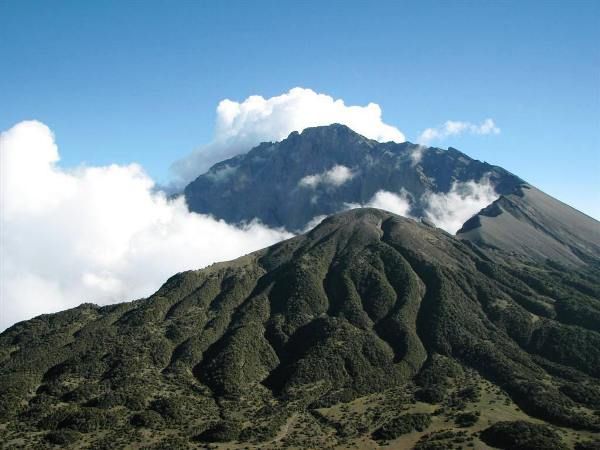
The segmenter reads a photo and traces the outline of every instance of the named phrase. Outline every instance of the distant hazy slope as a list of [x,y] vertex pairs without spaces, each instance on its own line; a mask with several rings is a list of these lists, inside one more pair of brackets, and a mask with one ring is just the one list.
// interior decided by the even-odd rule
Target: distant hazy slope
[[[450,190],[453,182],[479,181],[484,175],[488,176],[499,194],[510,193],[516,185],[523,183],[518,177],[499,167],[475,160],[455,149],[423,148],[409,142],[399,143],[390,142],[382,143],[365,138],[344,125],[332,125],[305,129],[302,133],[294,132],[281,142],[261,144],[246,153],[216,164],[206,173],[201,175],[185,188],[186,201],[192,211],[211,214],[230,222],[248,221],[257,218],[269,226],[282,226],[290,230],[302,230],[311,219],[317,216],[333,214],[345,209],[348,203],[366,204],[376,192],[383,190],[398,193],[405,191],[412,199],[412,215],[417,217],[423,214],[422,195],[427,192],[444,193]],[[336,166],[344,166],[352,176],[345,180],[338,179],[303,186],[301,180],[307,177],[320,176]],[[421,155],[420,159],[414,158],[415,152]]]
[[576,264],[587,262],[591,259],[600,259],[600,223],[586,215],[531,186],[525,185],[516,189],[514,193],[503,196],[465,223],[462,229],[458,231],[457,236],[484,246],[497,248],[529,257],[538,260],[550,259],[565,263]]

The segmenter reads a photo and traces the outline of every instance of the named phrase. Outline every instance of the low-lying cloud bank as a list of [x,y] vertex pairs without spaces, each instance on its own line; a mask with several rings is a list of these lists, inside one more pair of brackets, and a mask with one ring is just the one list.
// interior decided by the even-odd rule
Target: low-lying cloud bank
[[86,302],[104,304],[135,299],[151,294],[170,276],[179,271],[200,268],[216,261],[231,259],[292,236],[285,231],[271,229],[256,222],[243,226],[234,226],[205,215],[190,213],[183,200],[169,201],[163,194],[154,192],[154,183],[138,165],[94,167],[84,167],[66,171],[57,166],[59,153],[50,129],[40,122],[30,121],[20,123],[0,135],[0,264],[0,331],[14,323],[42,313],[54,312]]
[[270,141],[279,141],[285,138],[293,131],[301,131],[309,127],[340,123],[348,126],[358,133],[372,139],[384,142],[391,141],[402,142],[406,140],[404,134],[397,128],[383,122],[381,106],[373,102],[365,106],[346,105],[343,100],[303,88],[297,87],[284,94],[266,99],[257,95],[250,96],[241,103],[227,99],[220,102],[216,111],[217,115],[214,136],[212,141],[173,164],[172,171],[178,184],[183,185],[205,172],[215,163],[247,151],[261,142]]

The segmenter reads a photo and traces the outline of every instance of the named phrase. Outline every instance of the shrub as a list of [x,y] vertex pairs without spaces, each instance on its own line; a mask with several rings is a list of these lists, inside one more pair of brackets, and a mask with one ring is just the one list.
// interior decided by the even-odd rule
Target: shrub
[[561,392],[577,402],[592,407],[600,408],[600,388],[597,387],[590,384],[578,383],[565,383],[560,388]]
[[96,408],[82,408],[71,412],[58,424],[58,429],[67,428],[85,433],[111,427],[115,423],[114,416]]
[[190,447],[188,443],[184,438],[176,436],[170,436],[163,439],[149,448],[152,450],[188,450]]
[[594,440],[596,441],[591,441],[579,442],[575,444],[575,450],[600,450],[600,440]]
[[221,421],[196,437],[196,440],[203,442],[229,442],[238,439],[241,429],[240,423],[233,421]]
[[184,402],[179,398],[160,398],[155,400],[150,404],[150,408],[155,411],[162,416],[164,420],[178,422],[184,419]]
[[457,397],[465,401],[470,402],[475,402],[479,400],[480,398],[480,394],[479,389],[475,386],[469,386],[467,387],[462,389],[457,392]]
[[415,393],[415,398],[420,401],[432,404],[435,404],[443,402],[446,396],[446,390],[443,386],[439,385],[435,385],[420,389]]
[[52,444],[60,446],[65,446],[70,445],[78,441],[80,437],[79,433],[73,430],[65,429],[60,430],[52,431],[45,435],[45,440]]
[[523,421],[516,421],[512,422],[499,422],[486,429],[482,432],[480,437],[486,444],[503,449],[520,450],[566,450],[567,448],[562,442],[560,436],[552,429],[545,425],[535,424]]
[[103,395],[88,402],[87,406],[93,406],[104,409],[108,409],[119,406],[124,406],[131,410],[140,410],[145,408],[146,400],[145,395],[137,390],[120,390],[116,391],[110,391]]
[[101,388],[96,384],[83,384],[75,389],[66,393],[62,396],[62,400],[66,402],[84,402],[90,400],[93,396],[98,394],[98,393]]
[[424,431],[431,423],[431,418],[429,414],[415,413],[417,414],[407,414],[399,416],[387,422],[373,433],[373,438],[376,440],[386,440],[395,439],[401,435],[415,431]]
[[155,411],[150,410],[148,411],[144,411],[140,413],[133,415],[130,420],[131,425],[138,427],[152,428],[156,428],[162,424],[163,420],[161,415]]
[[458,414],[455,418],[455,422],[458,426],[463,427],[468,427],[472,426],[479,420],[480,412],[478,411],[476,412],[467,412]]

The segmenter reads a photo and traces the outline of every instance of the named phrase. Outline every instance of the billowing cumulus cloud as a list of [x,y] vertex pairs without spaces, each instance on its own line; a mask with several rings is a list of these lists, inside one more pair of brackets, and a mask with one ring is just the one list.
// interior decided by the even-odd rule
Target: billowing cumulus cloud
[[404,191],[398,194],[382,190],[376,193],[368,203],[366,206],[377,208],[389,211],[396,214],[407,217],[410,217],[409,210],[410,212],[411,204],[409,198]]
[[433,128],[428,128],[423,131],[417,139],[418,143],[427,145],[433,142],[442,140],[450,136],[454,136],[462,134],[471,134],[480,135],[499,134],[501,130],[497,127],[492,119],[488,118],[478,125],[469,122],[459,121],[446,121],[441,127]]
[[309,127],[338,123],[346,125],[366,137],[380,141],[405,142],[405,136],[396,127],[383,123],[381,107],[373,102],[363,106],[346,105],[343,100],[339,99],[307,89],[297,87],[284,94],[266,99],[257,95],[251,96],[242,102],[238,102],[227,99],[220,102],[217,108],[217,115],[213,141],[198,149],[186,157],[173,164],[172,170],[179,183],[186,183],[203,173],[215,163],[247,151],[260,142],[283,140],[293,131],[301,131]]
[[499,197],[490,181],[489,177],[484,177],[478,182],[474,180],[466,182],[454,182],[449,192],[445,193],[429,193],[425,195],[426,211],[425,216],[437,226],[452,234],[456,233],[467,220],[494,201]]
[[237,227],[204,215],[190,213],[183,200],[169,201],[163,194],[154,192],[154,183],[138,165],[94,167],[86,167],[65,171],[58,167],[59,153],[51,131],[42,123],[30,121],[20,123],[0,135],[0,198],[1,202],[0,235],[0,330],[17,321],[75,306],[83,302],[106,303],[129,300],[149,295],[170,276],[179,271],[201,268],[215,261],[231,259],[289,237],[289,233],[268,228],[256,222]]
[[353,178],[356,174],[352,170],[345,166],[341,165],[336,165],[331,169],[318,174],[305,176],[299,182],[299,186],[302,187],[315,188],[321,184],[336,187],[340,186]]

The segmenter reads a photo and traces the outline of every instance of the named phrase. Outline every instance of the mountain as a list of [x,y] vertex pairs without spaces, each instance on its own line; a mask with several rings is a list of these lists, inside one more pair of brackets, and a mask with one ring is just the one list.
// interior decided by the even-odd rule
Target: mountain
[[447,193],[455,182],[479,181],[487,176],[498,194],[508,194],[524,181],[500,167],[474,160],[452,147],[447,150],[421,146],[409,143],[379,142],[365,138],[343,125],[336,124],[305,129],[302,133],[292,132],[288,138],[276,143],[263,143],[246,153],[216,164],[206,173],[201,175],[184,189],[184,194],[190,210],[201,213],[208,213],[231,222],[250,221],[256,217],[269,226],[284,227],[289,230],[301,230],[315,217],[328,215],[347,209],[348,204],[367,204],[379,190],[408,194],[412,204],[411,214],[416,217],[422,216],[424,208],[423,195],[427,193]]
[[467,221],[457,234],[460,238],[472,241],[490,250],[498,249],[542,261],[548,259],[572,265],[584,264],[600,256],[600,223],[584,214],[529,185],[517,186],[514,192],[501,197]]
[[53,446],[76,448],[203,448],[211,442],[224,448],[348,448],[373,448],[388,443],[394,448],[437,449],[467,446],[530,449],[597,448],[600,429],[600,264],[597,259],[568,270],[556,263],[516,260],[498,251],[491,256],[474,242],[462,240],[432,226],[376,209],[355,209],[327,218],[312,231],[235,260],[172,276],[151,298],[101,308],[91,304],[22,322],[0,334],[0,440],[5,448],[43,448]]
[[467,221],[458,232],[461,239],[475,242],[490,255],[497,250],[540,262],[550,259],[568,266],[585,264],[600,255],[600,223],[537,189],[503,168],[473,159],[451,147],[447,150],[404,143],[382,143],[363,137],[344,125],[335,124],[305,129],[302,133],[292,132],[288,138],[276,143],[263,143],[248,152],[217,164],[186,187],[183,193],[191,211],[210,214],[230,222],[250,221],[256,218],[268,225],[293,230],[304,230],[311,221],[355,206],[368,204],[377,192],[386,191],[404,195],[410,202],[409,214],[414,217],[426,216],[430,194],[448,194],[456,183],[488,181],[499,196],[496,201]]

